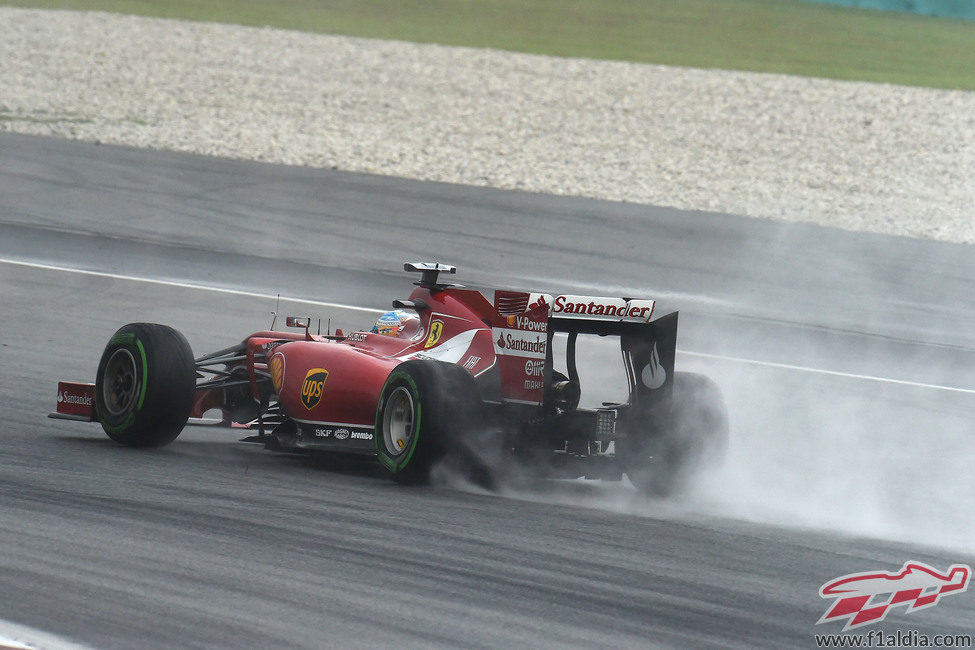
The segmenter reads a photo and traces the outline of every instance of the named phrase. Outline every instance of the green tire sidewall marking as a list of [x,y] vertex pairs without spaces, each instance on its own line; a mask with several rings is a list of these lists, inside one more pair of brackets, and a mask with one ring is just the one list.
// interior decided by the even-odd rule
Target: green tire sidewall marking
[[140,411],[143,405],[147,388],[147,381],[148,367],[146,354],[142,341],[136,338],[136,343],[140,353],[142,362],[142,382],[139,401],[136,407],[136,411]]
[[122,345],[129,345],[137,340],[135,334],[131,333],[123,333],[121,334],[117,334],[112,337],[109,342],[109,345],[117,344]]
[[412,377],[407,376],[407,380],[411,387],[414,394],[414,423],[413,432],[410,445],[406,455],[398,465],[398,470],[402,470],[408,466],[416,450],[419,441],[421,426],[421,401],[419,397],[419,392]]
[[123,432],[134,423],[135,416],[134,412],[129,414],[125,421],[117,425],[108,425],[103,422],[103,426],[108,430],[114,433]]
[[[418,387],[411,376],[402,372],[395,372],[390,377],[389,385],[401,379],[407,384],[411,391],[414,403],[414,409],[415,413],[413,431],[409,447],[401,460],[397,461],[389,453],[385,446],[385,431],[382,426],[382,419],[378,418],[378,430],[383,436],[382,442],[378,440],[380,453],[379,458],[383,465],[392,471],[399,472],[409,465],[418,444],[421,419],[421,406]],[[388,397],[388,393],[385,393],[384,400]],[[385,401],[379,407],[385,406]]]
[[130,427],[134,423],[137,412],[141,410],[144,402],[147,388],[147,382],[148,368],[146,352],[143,344],[134,333],[124,333],[122,334],[117,334],[110,339],[109,345],[118,345],[121,347],[129,347],[134,343],[138,349],[142,364],[142,379],[139,400],[135,408],[126,418],[123,422],[113,425],[106,423],[103,414],[98,413],[105,429],[115,433],[123,432]]

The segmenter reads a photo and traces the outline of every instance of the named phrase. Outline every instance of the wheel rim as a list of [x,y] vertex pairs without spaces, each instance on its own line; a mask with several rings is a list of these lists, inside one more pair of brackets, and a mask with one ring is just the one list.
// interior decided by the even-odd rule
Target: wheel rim
[[387,399],[383,415],[383,438],[386,451],[392,456],[400,455],[408,449],[414,433],[414,423],[415,411],[413,397],[409,390],[402,386],[393,390]]
[[131,410],[136,396],[137,380],[136,366],[134,356],[125,348],[120,348],[113,353],[106,365],[103,377],[102,392],[103,401],[108,412],[114,416],[119,416]]

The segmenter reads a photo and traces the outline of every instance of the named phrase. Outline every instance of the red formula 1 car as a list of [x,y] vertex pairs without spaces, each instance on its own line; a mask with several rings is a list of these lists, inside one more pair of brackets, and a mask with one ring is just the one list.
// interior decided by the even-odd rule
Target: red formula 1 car
[[[663,495],[680,486],[703,457],[724,446],[729,423],[717,385],[702,375],[674,372],[677,312],[655,318],[653,300],[573,296],[497,290],[489,298],[480,292],[438,282],[440,273],[455,273],[455,267],[431,263],[405,264],[405,269],[422,274],[408,300],[397,300],[371,331],[319,336],[309,332],[309,319],[288,318],[288,325],[304,332],[259,331],[233,346],[194,359],[188,341],[171,327],[142,323],[125,325],[111,337],[100,360],[94,384],[59,382],[56,418],[100,422],[110,439],[133,447],[152,447],[172,443],[187,423],[247,427],[257,433],[249,439],[273,449],[322,451],[373,456],[399,482],[423,482],[436,462],[448,457],[464,459],[462,466],[490,472],[506,460],[555,477],[629,478],[640,489]],[[603,402],[595,408],[581,408],[582,383],[577,366],[577,343],[580,336],[618,338],[627,388],[620,402]],[[554,353],[556,336],[565,352]],[[221,417],[202,420],[217,411]]]

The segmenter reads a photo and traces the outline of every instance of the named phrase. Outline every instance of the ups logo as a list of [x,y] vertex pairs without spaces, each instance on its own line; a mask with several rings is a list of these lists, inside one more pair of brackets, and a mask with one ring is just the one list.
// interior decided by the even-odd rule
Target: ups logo
[[312,368],[307,373],[301,387],[301,402],[308,410],[312,409],[320,403],[323,393],[324,385],[328,375],[328,371],[323,368]]

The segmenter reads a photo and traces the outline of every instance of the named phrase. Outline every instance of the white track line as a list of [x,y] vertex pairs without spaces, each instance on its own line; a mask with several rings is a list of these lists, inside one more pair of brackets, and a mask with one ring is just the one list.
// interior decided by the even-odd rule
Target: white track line
[[319,301],[234,289],[223,288],[214,286],[159,279],[80,269],[68,267],[0,258],[1,263],[45,270],[70,273],[167,286],[200,290],[241,296],[275,300],[279,298],[284,301],[365,312],[372,314],[382,314],[382,310],[331,302]]
[[[869,381],[967,394],[975,394],[975,389],[970,389],[859,374],[828,370],[804,366],[733,357],[683,350],[678,350],[680,354],[708,359],[833,376]],[[273,300],[278,299],[277,295],[182,282],[79,269],[68,267],[0,258],[0,263],[40,269],[160,285],[214,292]],[[380,310],[333,302],[318,301],[280,296],[281,300],[319,306],[378,314]]]
[[88,650],[89,647],[57,636],[53,634],[16,623],[0,619],[0,650]]
[[33,650],[34,646],[26,645],[14,640],[8,639],[0,635],[0,650]]
[[682,350],[678,350],[678,354],[723,361],[797,371],[869,381],[946,391],[968,394],[975,394],[975,389],[970,389],[888,378],[876,376],[842,372],[790,364],[762,361],[697,352]]

